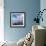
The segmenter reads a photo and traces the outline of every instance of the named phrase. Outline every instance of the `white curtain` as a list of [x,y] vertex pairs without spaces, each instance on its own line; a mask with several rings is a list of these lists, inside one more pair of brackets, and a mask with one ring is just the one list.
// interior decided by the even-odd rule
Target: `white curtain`
[[0,0],[0,42],[4,42],[4,0]]

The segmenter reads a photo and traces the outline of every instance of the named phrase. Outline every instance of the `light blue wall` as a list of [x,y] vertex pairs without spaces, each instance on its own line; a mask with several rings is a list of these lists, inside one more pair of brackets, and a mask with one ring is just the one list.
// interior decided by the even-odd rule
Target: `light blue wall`
[[[39,12],[40,6],[40,0],[4,0],[4,32],[5,38],[4,36],[5,40],[10,41],[17,41],[21,38],[25,36],[30,30],[31,32],[32,25],[36,24],[33,22],[34,17],[36,17],[36,14],[35,14],[38,10]],[[26,12],[26,27],[24,28],[10,28],[10,12],[20,12],[18,11],[22,11]]]
[[[42,18],[43,16],[43,23],[41,20],[40,25],[41,25],[46,27],[46,10],[43,12]],[[41,10],[46,9],[46,4],[46,0],[41,0],[40,3],[40,10],[43,11]]]

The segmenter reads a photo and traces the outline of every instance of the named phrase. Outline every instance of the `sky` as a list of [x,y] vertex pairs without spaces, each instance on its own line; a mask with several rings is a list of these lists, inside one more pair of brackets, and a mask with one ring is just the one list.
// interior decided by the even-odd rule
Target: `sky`
[[12,14],[11,18],[12,20],[12,22],[19,22],[23,21],[24,17],[24,16],[23,12],[22,14]]

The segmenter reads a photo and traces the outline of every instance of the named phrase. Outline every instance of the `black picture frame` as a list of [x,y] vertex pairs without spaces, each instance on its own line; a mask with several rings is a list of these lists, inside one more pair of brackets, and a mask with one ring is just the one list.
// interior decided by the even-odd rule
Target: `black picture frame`
[[26,21],[26,17],[25,12],[10,12],[10,27],[14,28],[19,27],[25,27],[26,23],[25,19]]

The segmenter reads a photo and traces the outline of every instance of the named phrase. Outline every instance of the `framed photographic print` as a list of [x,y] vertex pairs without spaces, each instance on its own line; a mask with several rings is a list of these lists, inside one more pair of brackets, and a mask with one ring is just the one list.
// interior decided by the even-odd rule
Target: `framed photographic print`
[[10,12],[10,27],[24,27],[25,25],[25,12]]

